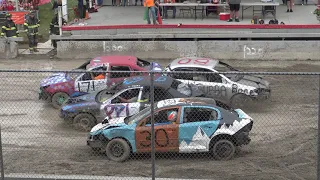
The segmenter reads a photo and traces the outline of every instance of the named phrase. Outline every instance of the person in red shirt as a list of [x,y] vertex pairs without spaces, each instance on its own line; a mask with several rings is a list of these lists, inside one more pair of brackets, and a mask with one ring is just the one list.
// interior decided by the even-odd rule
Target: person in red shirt
[[12,2],[13,1],[10,1],[8,2],[7,11],[14,11],[14,7],[15,8]]
[[[165,6],[163,7],[164,13],[164,18],[167,19],[168,17],[167,9],[168,10],[173,10],[173,18],[175,18],[176,14],[176,7],[174,6]],[[175,0],[164,0],[164,3],[176,3]]]

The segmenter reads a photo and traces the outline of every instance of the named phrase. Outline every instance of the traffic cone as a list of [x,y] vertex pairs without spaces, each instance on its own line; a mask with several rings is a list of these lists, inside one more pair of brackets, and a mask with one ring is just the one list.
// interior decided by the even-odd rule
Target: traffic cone
[[89,15],[89,13],[87,9],[86,12],[85,18],[86,20],[91,18]]
[[159,10],[158,11],[157,15],[158,19],[157,19],[159,24],[162,24],[162,18],[161,18]]

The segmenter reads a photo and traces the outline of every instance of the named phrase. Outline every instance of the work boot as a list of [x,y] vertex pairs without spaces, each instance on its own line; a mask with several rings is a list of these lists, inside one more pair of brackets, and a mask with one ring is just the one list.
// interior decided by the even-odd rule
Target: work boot
[[235,22],[239,22],[239,18],[237,18],[236,17]]
[[226,22],[232,22],[234,20],[231,18]]

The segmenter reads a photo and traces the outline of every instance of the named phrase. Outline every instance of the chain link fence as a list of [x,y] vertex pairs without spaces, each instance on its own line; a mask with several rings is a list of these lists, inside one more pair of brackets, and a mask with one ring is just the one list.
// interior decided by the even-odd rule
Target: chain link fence
[[85,175],[90,179],[98,178],[105,179],[133,179],[154,177],[159,178],[206,179],[317,179],[317,148],[319,108],[319,73],[258,73],[235,72],[227,74],[223,73],[219,74],[198,71],[158,72],[129,71],[120,67],[106,73],[103,68],[96,71],[84,71],[80,69],[72,71],[38,71],[4,70],[0,71],[1,79],[0,118],[3,161],[3,172],[6,177],[42,178],[47,176],[55,179],[60,175],[69,175],[68,178],[79,179],[79,175]]

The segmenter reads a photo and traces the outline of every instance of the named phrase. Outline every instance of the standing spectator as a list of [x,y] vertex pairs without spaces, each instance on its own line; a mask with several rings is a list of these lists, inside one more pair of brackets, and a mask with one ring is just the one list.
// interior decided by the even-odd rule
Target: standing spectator
[[7,11],[7,4],[5,0],[3,0],[2,5],[2,7],[3,11]]
[[[39,7],[38,7],[40,2],[38,1],[40,0],[31,0],[31,3],[33,7],[33,10],[37,10],[38,12],[39,13],[39,12],[38,9],[39,11]],[[38,13],[38,16],[36,17],[39,17],[39,15]]]
[[293,12],[292,7],[293,9],[293,5],[294,1],[293,3],[294,0],[288,0],[287,3],[287,9],[288,7],[287,12]]
[[54,12],[54,14],[57,14],[58,12],[58,7],[59,5],[57,0],[55,0],[53,4],[52,9]]
[[79,23],[80,21],[79,25],[85,25],[84,22],[86,11],[86,9],[84,3],[85,2],[87,1],[83,0],[78,0],[78,10],[80,18]]
[[122,0],[123,3],[122,6],[126,6],[127,0]]
[[17,31],[17,28],[15,24],[11,18],[12,16],[11,14],[7,13],[6,16],[6,20],[3,25],[2,27],[2,31],[0,35],[0,36],[13,37],[17,37],[19,35]]
[[[103,0],[97,0],[97,9],[102,7],[103,5]],[[113,1],[114,0],[112,0],[112,1]]]
[[282,0],[283,4],[283,5],[287,5],[287,0]]
[[31,11],[28,18],[27,19],[24,24],[24,28],[27,33],[29,42],[29,47],[30,53],[37,52],[38,52],[37,48],[38,40],[38,29],[40,25],[40,20],[37,20],[39,19],[35,17],[35,11]]
[[[175,18],[176,14],[176,7],[174,6],[165,6],[164,9],[164,18],[167,19],[168,17],[167,10],[173,10],[173,17],[171,18]],[[164,0],[164,3],[175,3],[175,0]]]
[[[307,5],[308,4],[308,0],[305,0],[305,4]],[[302,5],[304,5],[304,0],[302,0],[301,6]]]
[[[135,0],[135,6],[137,6],[137,4],[138,0]],[[141,5],[142,7],[142,0],[140,0]]]
[[158,0],[156,0],[155,2],[156,10],[156,14],[158,19],[158,11],[161,11],[159,12],[161,19],[163,15],[162,14],[162,7],[158,4],[160,4]]
[[13,5],[12,1],[9,1],[7,7],[7,11],[14,11],[15,9],[14,5]]
[[239,22],[239,12],[241,0],[227,0],[228,5],[229,3],[230,9],[230,20],[229,18],[228,22],[232,22],[233,21],[233,17],[235,17],[235,21],[238,22]]
[[148,8],[148,13],[146,15],[147,20],[148,24],[151,24],[149,13],[150,11],[152,16],[153,22],[153,24],[158,24],[156,20],[156,18],[155,5],[154,0],[144,0],[144,7]]

